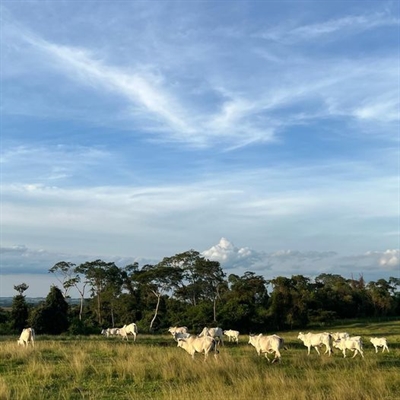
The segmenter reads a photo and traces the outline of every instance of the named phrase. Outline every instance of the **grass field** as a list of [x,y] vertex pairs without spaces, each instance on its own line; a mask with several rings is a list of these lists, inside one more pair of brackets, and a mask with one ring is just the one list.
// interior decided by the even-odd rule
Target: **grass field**
[[[282,363],[271,364],[263,357],[258,357],[253,347],[247,344],[249,335],[241,335],[239,345],[228,343],[222,347],[217,361],[212,355],[205,363],[203,355],[197,354],[194,361],[183,349],[178,348],[170,335],[138,335],[138,341],[123,342],[118,338],[105,338],[100,335],[88,337],[60,337],[37,336],[35,348],[24,348],[17,346],[16,337],[0,337],[0,399],[24,400],[59,399],[161,399],[166,400],[229,399],[261,399],[300,400],[304,399],[349,400],[390,400],[400,399],[400,321],[370,324],[360,323],[330,327],[329,331],[346,331],[353,335],[363,335],[365,358],[344,358],[338,350],[330,358],[326,355],[318,356],[315,350],[307,357],[307,350],[297,338],[298,331],[286,332],[264,332],[280,334],[284,339],[288,349],[282,351]],[[387,337],[390,353],[376,353],[369,341],[370,336],[382,336]]]

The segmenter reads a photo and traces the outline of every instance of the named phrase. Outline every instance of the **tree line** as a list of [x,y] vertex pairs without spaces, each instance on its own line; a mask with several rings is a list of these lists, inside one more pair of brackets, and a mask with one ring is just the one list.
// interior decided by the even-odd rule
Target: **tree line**
[[[328,324],[339,319],[400,316],[400,279],[392,277],[366,283],[361,275],[358,279],[347,279],[339,275],[323,273],[313,279],[300,275],[289,277],[279,276],[269,280],[249,270],[241,276],[234,274],[227,275],[217,261],[208,260],[195,250],[190,250],[171,257],[165,257],[159,264],[139,266],[138,262],[120,268],[113,262],[98,260],[86,262],[79,265],[65,261],[59,262],[48,270],[59,280],[60,287],[52,286],[45,300],[36,306],[27,305],[24,293],[30,287],[25,283],[13,287],[19,293],[14,297],[10,313],[0,308],[0,333],[18,332],[26,326],[33,326],[38,333],[58,334],[62,333],[81,334],[98,333],[101,328],[121,326],[136,321],[141,332],[165,332],[169,326],[185,324],[193,332],[200,331],[204,325],[215,325],[244,332],[258,332],[302,328],[310,324]],[[80,294],[79,304],[71,304],[68,299],[72,287]]]

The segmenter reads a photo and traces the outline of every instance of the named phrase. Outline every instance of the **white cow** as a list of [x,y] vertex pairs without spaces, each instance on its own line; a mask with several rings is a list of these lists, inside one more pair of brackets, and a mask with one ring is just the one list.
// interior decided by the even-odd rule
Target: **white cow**
[[106,336],[107,337],[114,336],[119,334],[119,328],[106,328],[108,329],[103,329],[101,332],[101,334]]
[[138,328],[136,324],[134,323],[132,323],[128,325],[124,325],[124,327],[123,327],[127,335],[130,334],[132,334],[134,337],[134,341],[136,341],[136,339],[138,332]]
[[375,348],[376,353],[378,353],[378,347],[382,347],[382,352],[386,351],[385,350],[386,348],[387,352],[389,352],[389,348],[388,347],[386,338],[382,338],[375,337],[371,338],[370,337],[370,342],[372,343]]
[[363,348],[361,339],[358,335],[358,337],[352,337],[345,339],[334,340],[333,345],[336,349],[337,348],[343,352],[344,359],[346,356],[346,350],[350,350],[354,352],[353,358],[359,353],[364,358],[363,352]]
[[180,339],[185,339],[191,336],[189,333],[185,333],[175,332],[173,335],[174,340],[177,341]]
[[128,325],[125,325],[121,328],[118,329],[118,336],[119,334],[122,338],[122,340],[126,339],[128,342],[128,335],[131,334],[134,336],[134,341],[136,341],[136,336],[138,331],[135,323],[132,323]]
[[298,337],[308,349],[308,355],[310,355],[311,347],[314,347],[318,354],[320,355],[318,348],[325,344],[326,350],[324,354],[329,353],[327,354],[331,355],[332,349],[330,344],[331,336],[329,333],[310,333],[305,334],[301,332],[298,335]]
[[225,335],[229,338],[229,342],[231,342],[231,340],[237,343],[238,345],[239,335],[239,331],[233,330],[226,330],[222,332]]
[[248,343],[254,346],[256,350],[258,355],[264,354],[268,361],[270,361],[268,357],[268,353],[275,353],[274,359],[273,359],[272,363],[276,361],[281,361],[281,355],[280,351],[284,345],[284,339],[279,336],[274,334],[275,335],[264,336],[261,334],[257,335],[249,335],[249,341]]
[[24,329],[23,329],[18,340],[17,341],[18,345],[22,345],[25,347],[27,347],[30,342],[33,348],[34,346],[35,333],[33,328],[26,328]]
[[185,339],[183,338],[178,339],[177,346],[182,348],[194,358],[195,353],[204,353],[205,356],[204,361],[206,360],[210,351],[214,351],[214,356],[216,359],[218,352],[217,347],[215,339],[209,336],[198,337],[196,336],[191,336]]
[[212,328],[210,328],[204,327],[202,331],[198,336],[201,337],[205,336],[209,336],[219,341],[217,342],[223,344],[223,333],[222,329],[218,327]]
[[186,333],[188,332],[188,328],[185,326],[181,326],[183,327],[171,327],[168,329],[168,333],[169,331],[173,337],[175,333]]
[[334,333],[330,333],[330,334],[333,339],[333,340],[346,339],[350,337],[350,335],[346,332],[336,332]]

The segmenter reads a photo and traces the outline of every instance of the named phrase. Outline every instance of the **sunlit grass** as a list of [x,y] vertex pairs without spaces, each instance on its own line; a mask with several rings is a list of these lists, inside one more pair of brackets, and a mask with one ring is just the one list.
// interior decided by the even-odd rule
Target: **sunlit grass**
[[[167,335],[160,336],[140,335],[136,343],[112,339],[108,340],[100,336],[74,338],[38,336],[35,348],[18,348],[15,338],[1,340],[0,365],[0,399],[119,399],[202,400],[208,397],[230,399],[273,399],[288,400],[315,399],[338,400],[387,400],[400,398],[399,372],[400,362],[400,321],[382,324],[360,325],[354,324],[330,330],[348,331],[352,335],[361,334],[364,339],[365,358],[344,358],[337,350],[330,358],[326,355],[318,356],[315,351],[307,357],[307,350],[297,338],[298,332],[275,332],[284,337],[287,349],[282,351],[282,363],[271,364],[263,357],[258,357],[253,347],[247,344],[248,336],[242,334],[239,346],[232,343],[220,348],[220,353],[217,359],[212,356],[204,363],[204,355],[196,354],[194,360]],[[369,341],[370,336],[387,336],[390,353],[376,353]]]

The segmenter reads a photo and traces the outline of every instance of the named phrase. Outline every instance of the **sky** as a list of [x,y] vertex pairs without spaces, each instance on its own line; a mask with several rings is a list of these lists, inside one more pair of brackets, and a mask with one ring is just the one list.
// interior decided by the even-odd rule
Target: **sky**
[[123,267],[137,260],[141,266],[192,249],[209,259],[219,261],[227,275],[251,271],[269,278],[302,274],[311,278],[323,273],[339,274],[347,279],[363,277],[367,281],[400,276],[400,3],[396,1],[157,1],[2,1],[0,6],[1,84],[0,223],[0,296],[15,296],[14,284],[28,283],[27,297],[46,296],[57,279],[47,271],[58,261],[78,263],[100,259]]

